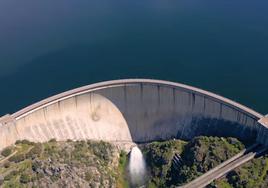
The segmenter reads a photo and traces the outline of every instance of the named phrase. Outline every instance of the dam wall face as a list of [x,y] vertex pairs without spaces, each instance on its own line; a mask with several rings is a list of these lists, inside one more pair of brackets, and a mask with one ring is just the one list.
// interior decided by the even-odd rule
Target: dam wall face
[[27,139],[36,142],[44,142],[54,138],[58,140],[65,140],[69,139],[78,140],[89,139],[111,141],[144,142],[177,138],[187,140],[199,135],[220,136],[229,136],[236,137],[242,140],[250,140],[255,141],[259,135],[258,131],[263,128],[257,121],[263,116],[239,104],[214,94],[195,88],[177,83],[155,80],[133,79],[129,80],[119,80],[100,83],[87,86],[63,93],[35,104],[11,115],[14,119],[14,122],[10,122],[6,125],[0,125],[0,149],[14,143],[17,140]]
[[142,83],[140,84],[126,85],[121,87],[107,88],[96,91],[99,94],[108,98],[120,109],[126,119],[133,141],[138,142],[145,142],[155,140],[164,140],[172,138],[178,138],[187,140],[199,135],[228,136],[236,137],[240,139],[255,140],[257,135],[258,125],[258,118],[247,113],[240,109],[234,107],[227,103],[193,91],[180,88],[175,88],[170,86],[158,84],[150,84]]

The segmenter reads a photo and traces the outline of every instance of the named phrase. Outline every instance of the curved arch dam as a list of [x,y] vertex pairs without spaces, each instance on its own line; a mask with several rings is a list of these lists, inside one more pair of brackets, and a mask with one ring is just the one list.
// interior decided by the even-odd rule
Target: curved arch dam
[[157,140],[163,140],[175,138],[187,140],[199,135],[230,136],[238,138],[242,140],[251,140],[264,144],[268,144],[267,137],[267,117],[260,114],[240,104],[215,94],[193,87],[177,83],[159,80],[141,79],[125,79],[103,82],[90,85],[69,91],[63,93],[46,99],[23,109],[13,114],[4,116],[0,120],[0,150],[7,146],[14,144],[16,140],[26,139],[36,142],[44,142],[54,138],[60,141],[69,139],[78,140],[88,139],[109,141],[146,142]]

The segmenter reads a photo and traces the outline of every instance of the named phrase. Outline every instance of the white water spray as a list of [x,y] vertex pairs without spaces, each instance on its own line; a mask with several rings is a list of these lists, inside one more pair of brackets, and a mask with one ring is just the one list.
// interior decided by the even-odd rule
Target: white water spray
[[145,161],[143,157],[142,153],[138,147],[136,146],[132,148],[130,155],[129,168],[131,185],[134,187],[139,187],[144,185],[146,180],[146,166]]

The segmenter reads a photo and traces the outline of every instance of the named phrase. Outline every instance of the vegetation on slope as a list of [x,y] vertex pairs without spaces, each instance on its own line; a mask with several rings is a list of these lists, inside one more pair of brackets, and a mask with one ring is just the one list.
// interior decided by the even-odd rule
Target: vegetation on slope
[[[206,137],[202,136],[194,139],[187,143],[179,140],[160,142],[155,142],[151,144],[145,146],[144,151],[146,158],[147,163],[150,169],[150,173],[151,177],[150,179],[149,186],[154,187],[171,187],[177,185],[181,185],[185,183],[190,181],[199,176],[231,157],[238,153],[245,147],[239,140],[232,138]],[[182,165],[176,166],[172,161],[176,153],[180,158],[180,164]]]
[[175,154],[181,154],[186,143],[186,142],[178,140],[169,140],[171,141],[157,142],[153,142],[144,146],[143,148],[144,156],[145,154],[146,163],[150,171],[150,179],[148,185],[150,187],[165,187],[170,179],[172,177],[170,176],[171,172],[172,160]]
[[118,170],[118,174],[117,183],[116,187],[119,188],[128,188],[129,186],[128,180],[126,174],[127,165],[128,161],[128,157],[126,152],[125,151],[121,151],[120,154]]
[[245,147],[241,142],[234,138],[230,138],[208,137],[197,137],[187,144],[182,154],[182,159],[184,164],[178,171],[178,183],[181,184],[188,182],[192,180],[230,158],[241,151]]
[[232,171],[225,177],[221,179],[214,182],[210,187],[227,188],[235,187],[236,188],[264,188],[268,187],[268,156],[267,154],[259,158],[256,158],[250,161],[238,168],[233,171]]
[[[33,143],[26,140],[19,141],[13,146],[7,148],[2,151],[0,157],[0,187],[64,187],[68,186],[79,187],[119,187],[117,188],[129,187],[127,170],[128,160],[128,154],[120,150],[114,146],[106,142],[84,141],[75,141],[57,142],[55,139],[45,143]],[[225,138],[200,136],[195,138],[188,142],[177,140],[172,140],[160,142],[155,142],[141,145],[142,150],[147,164],[148,176],[148,183],[145,187],[173,187],[184,184],[190,181],[211,169],[236,154],[244,148],[243,144],[235,138]],[[255,159],[238,168],[230,173],[225,177],[212,183],[209,187],[225,188],[234,187],[244,188],[263,187],[268,187],[268,178],[267,174],[268,166],[268,155]]]
[[63,142],[57,142],[54,140],[42,144],[38,143],[33,143],[26,141],[21,141],[17,142],[13,149],[18,152],[0,165],[0,184],[4,187],[49,187],[53,186],[60,187],[64,187],[68,186],[75,187],[116,187],[116,182],[118,177],[117,170],[119,158],[119,151],[108,143],[103,142],[83,141],[71,142],[73,141]]

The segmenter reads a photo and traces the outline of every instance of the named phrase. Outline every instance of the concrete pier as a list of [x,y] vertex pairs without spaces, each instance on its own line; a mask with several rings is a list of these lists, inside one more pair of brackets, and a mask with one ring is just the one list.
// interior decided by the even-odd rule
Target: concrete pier
[[90,139],[97,140],[135,142],[146,142],[156,140],[162,140],[174,138],[185,139],[187,140],[199,135],[228,136],[236,137],[242,140],[250,140],[268,144],[266,137],[260,130],[266,130],[265,126],[259,122],[264,116],[240,104],[215,94],[193,87],[177,83],[158,80],[140,79],[126,79],[99,83],[86,86],[62,93],[39,102],[17,112],[7,117],[0,119],[0,150],[18,140],[25,139],[38,142],[44,142],[54,138],[61,140],[71,139],[75,140]]

